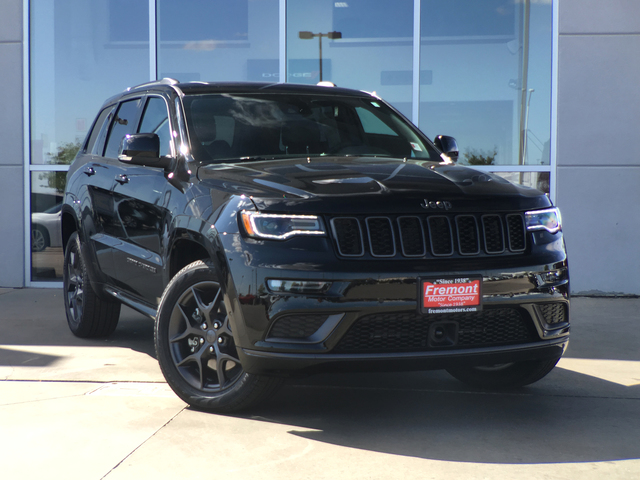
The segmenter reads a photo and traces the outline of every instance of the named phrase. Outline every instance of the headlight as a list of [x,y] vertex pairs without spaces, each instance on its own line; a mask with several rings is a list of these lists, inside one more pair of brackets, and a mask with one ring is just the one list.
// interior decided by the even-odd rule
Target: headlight
[[249,236],[256,238],[279,240],[284,240],[296,235],[324,235],[326,231],[320,217],[309,215],[292,215],[270,214],[255,212],[241,211],[241,219],[244,229]]
[[561,217],[559,209],[554,207],[547,209],[535,211],[525,212],[525,219],[527,230],[531,231],[542,230],[546,230],[553,234],[562,230],[562,226]]

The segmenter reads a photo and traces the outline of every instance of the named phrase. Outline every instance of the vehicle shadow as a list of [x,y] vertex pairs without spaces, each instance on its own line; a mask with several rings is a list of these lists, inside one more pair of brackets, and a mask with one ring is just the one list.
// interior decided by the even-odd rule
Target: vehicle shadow
[[[594,462],[640,458],[640,386],[626,387],[558,368],[536,385],[508,392],[489,393],[467,388],[442,371],[395,374],[320,376],[288,384],[266,404],[252,412],[247,418],[291,426],[290,434],[329,444],[384,453],[444,461],[511,464]],[[576,385],[583,392],[592,391],[591,395],[579,394]]]
[[[11,359],[11,364],[20,363],[16,353],[11,350],[10,346],[76,346],[89,347],[98,346],[121,347],[145,354],[155,358],[154,337],[154,321],[127,307],[122,307],[118,326],[113,334],[107,338],[89,339],[75,337],[68,327],[64,309],[62,289],[18,289],[0,296],[0,329],[2,333],[0,344],[10,349],[0,353],[0,365],[7,365],[3,358]],[[39,366],[47,366],[44,354],[39,360]],[[56,359],[52,356],[51,361]]]

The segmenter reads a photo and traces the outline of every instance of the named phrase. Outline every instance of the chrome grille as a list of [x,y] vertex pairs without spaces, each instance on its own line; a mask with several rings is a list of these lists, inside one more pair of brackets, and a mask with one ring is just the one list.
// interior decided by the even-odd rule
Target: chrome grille
[[478,226],[475,217],[468,215],[456,217],[456,220],[458,239],[460,254],[465,255],[476,255],[480,252],[479,243]]
[[497,215],[484,215],[482,218],[482,222],[485,241],[485,249],[488,254],[498,254],[504,252],[505,248],[503,227],[501,218]]
[[428,223],[429,235],[431,246],[431,253],[435,256],[449,256],[453,254],[453,237],[451,228],[451,224],[448,217],[444,216],[430,216],[427,221]]
[[364,247],[362,239],[362,235],[359,222],[357,218],[349,217],[340,217],[331,220],[332,231],[337,244],[340,255],[345,256],[362,256],[364,253]]
[[367,232],[369,241],[371,254],[376,257],[390,257],[395,256],[395,244],[393,230],[390,219],[386,217],[371,217],[366,218]]
[[456,215],[452,214],[426,215],[335,217],[330,219],[331,231],[339,255],[344,257],[405,258],[444,257],[460,256],[467,257],[495,255],[513,255],[525,252],[527,247],[526,232],[523,214],[468,214]]
[[514,214],[506,215],[507,222],[509,245],[509,249],[514,252],[520,252],[525,250],[526,246],[525,227],[522,215]]
[[398,222],[400,237],[400,242],[402,249],[402,254],[407,257],[423,257],[426,253],[424,233],[421,220],[417,217],[399,217]]

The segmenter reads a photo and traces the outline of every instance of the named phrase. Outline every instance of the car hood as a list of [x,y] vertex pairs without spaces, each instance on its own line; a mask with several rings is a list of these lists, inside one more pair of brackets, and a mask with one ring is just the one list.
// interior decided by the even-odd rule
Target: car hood
[[427,210],[475,211],[502,210],[507,204],[509,210],[539,208],[550,205],[548,198],[537,190],[513,184],[496,175],[447,162],[440,162],[362,157],[315,157],[228,164],[213,164],[199,167],[198,180],[209,187],[251,197],[258,209],[274,211],[317,211],[327,213],[364,212],[423,212]]

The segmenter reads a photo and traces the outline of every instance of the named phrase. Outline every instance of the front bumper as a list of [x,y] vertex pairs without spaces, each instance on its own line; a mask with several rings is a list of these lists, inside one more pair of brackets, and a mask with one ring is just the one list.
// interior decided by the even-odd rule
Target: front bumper
[[[335,370],[401,370],[444,368],[461,363],[489,364],[561,357],[568,341],[569,331],[569,285],[568,268],[564,251],[556,251],[544,258],[545,262],[531,265],[531,256],[475,260],[415,262],[382,261],[370,262],[337,260],[328,263],[326,252],[324,245],[298,253],[291,247],[283,254],[276,249],[252,248],[245,243],[245,250],[226,248],[229,267],[226,287],[230,318],[234,327],[234,337],[243,367],[250,373],[273,374]],[[423,315],[418,309],[419,279],[444,277],[453,275],[482,277],[483,310],[476,314],[447,314]],[[269,279],[328,282],[329,288],[318,294],[270,291]]]
[[327,372],[370,371],[404,371],[442,369],[462,365],[489,365],[516,362],[553,359],[561,357],[569,343],[568,336],[540,342],[535,344],[515,345],[463,350],[366,354],[298,353],[268,352],[249,349],[238,349],[240,360],[246,372],[256,374],[279,375],[311,374]]

